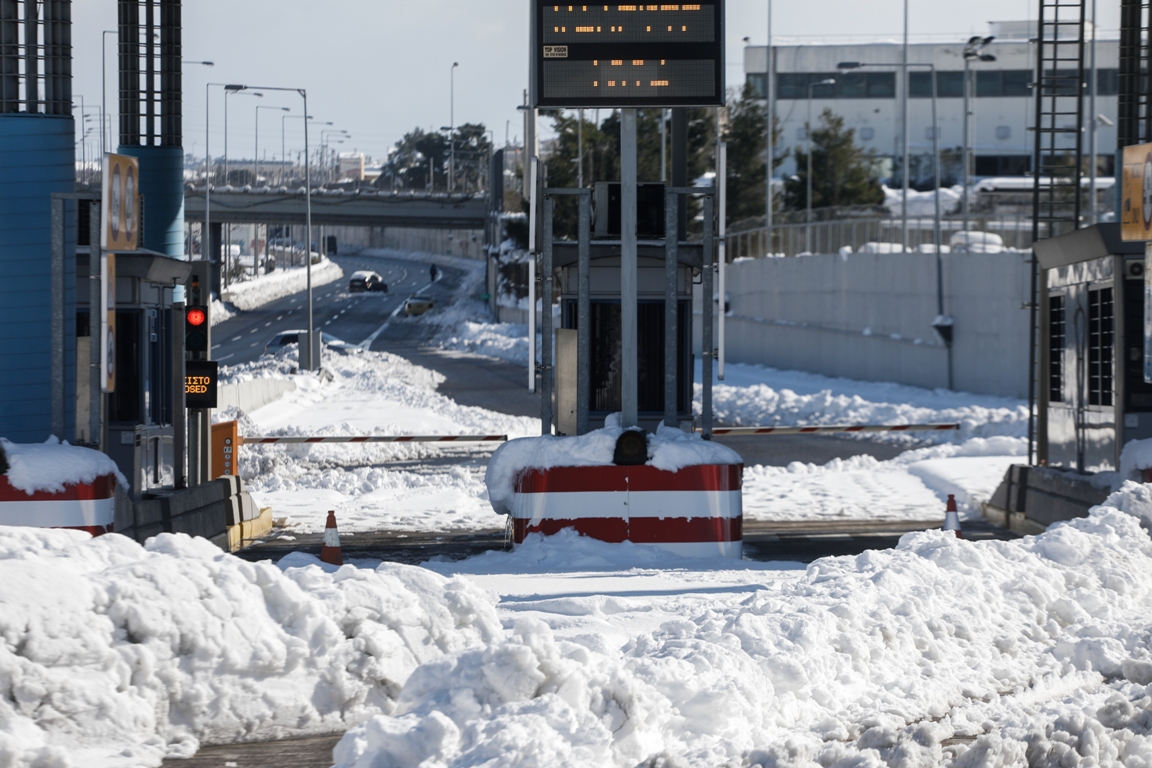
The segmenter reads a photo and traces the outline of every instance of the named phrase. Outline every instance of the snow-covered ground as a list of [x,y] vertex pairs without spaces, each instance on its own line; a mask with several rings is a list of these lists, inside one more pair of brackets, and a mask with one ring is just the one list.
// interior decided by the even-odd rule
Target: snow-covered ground
[[76,533],[0,528],[0,765],[11,766],[152,766],[165,754],[188,755],[197,745],[352,728],[334,751],[340,768],[697,766],[1143,766],[1152,762],[1152,654],[1148,617],[1152,604],[1152,489],[1131,483],[1086,519],[1058,525],[1044,535],[1008,542],[967,542],[938,531],[908,534],[895,549],[820,560],[808,565],[690,560],[632,545],[609,545],[564,535],[456,563],[333,568],[296,553],[274,566],[247,563],[181,536],[161,536],[143,548],[115,535],[91,541]]
[[340,768],[443,766],[1017,766],[1148,765],[1152,757],[1152,665],[1147,614],[1152,605],[1152,544],[1147,531],[1152,495],[1146,487],[1129,485],[1089,518],[1058,526],[1042,536],[1010,542],[970,543],[936,531],[907,535],[897,549],[817,561],[803,570],[780,565],[687,561],[625,545],[604,545],[568,537],[532,542],[513,553],[493,553],[458,564],[427,564],[442,573],[463,574],[501,595],[502,640],[429,662],[409,677],[393,714],[377,716],[347,734],[334,752]]

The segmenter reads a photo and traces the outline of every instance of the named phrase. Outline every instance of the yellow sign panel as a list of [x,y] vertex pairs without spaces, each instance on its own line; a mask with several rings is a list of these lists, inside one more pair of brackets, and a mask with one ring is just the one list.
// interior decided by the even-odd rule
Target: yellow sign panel
[[139,244],[139,166],[136,158],[110,153],[105,154],[103,164],[101,245],[102,249],[114,251],[136,251]]
[[1152,144],[1124,147],[1122,185],[1122,202],[1120,216],[1122,237],[1123,241],[1152,241]]

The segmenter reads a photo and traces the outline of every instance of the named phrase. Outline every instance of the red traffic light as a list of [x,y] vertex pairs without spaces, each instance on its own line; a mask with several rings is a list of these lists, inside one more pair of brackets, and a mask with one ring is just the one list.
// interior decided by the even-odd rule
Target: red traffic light
[[204,325],[207,320],[206,312],[202,309],[198,308],[192,308],[187,311],[186,318],[187,324],[194,327],[199,327]]

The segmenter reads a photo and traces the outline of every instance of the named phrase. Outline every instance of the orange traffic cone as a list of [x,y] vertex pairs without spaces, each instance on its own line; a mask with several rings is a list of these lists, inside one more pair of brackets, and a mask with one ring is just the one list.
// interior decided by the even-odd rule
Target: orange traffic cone
[[338,566],[343,565],[343,561],[337,525],[334,511],[329,511],[326,523],[320,558],[322,562]]
[[957,538],[963,538],[955,499],[954,495],[949,494],[947,499],[945,520],[943,530],[954,532]]

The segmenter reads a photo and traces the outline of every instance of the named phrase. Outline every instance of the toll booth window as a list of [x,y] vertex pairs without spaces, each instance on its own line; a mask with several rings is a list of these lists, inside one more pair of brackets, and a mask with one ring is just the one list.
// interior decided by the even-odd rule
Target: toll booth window
[[1063,353],[1065,342],[1065,297],[1061,295],[1049,297],[1049,402],[1063,402]]
[[124,422],[143,423],[140,361],[141,357],[140,336],[141,312],[134,310],[116,311],[115,355],[116,367],[115,379],[116,391],[109,397],[110,405],[109,421],[114,422]]
[[1089,367],[1088,374],[1089,404],[1099,406],[1112,406],[1113,400],[1114,301],[1111,287],[1088,291],[1088,325]]

